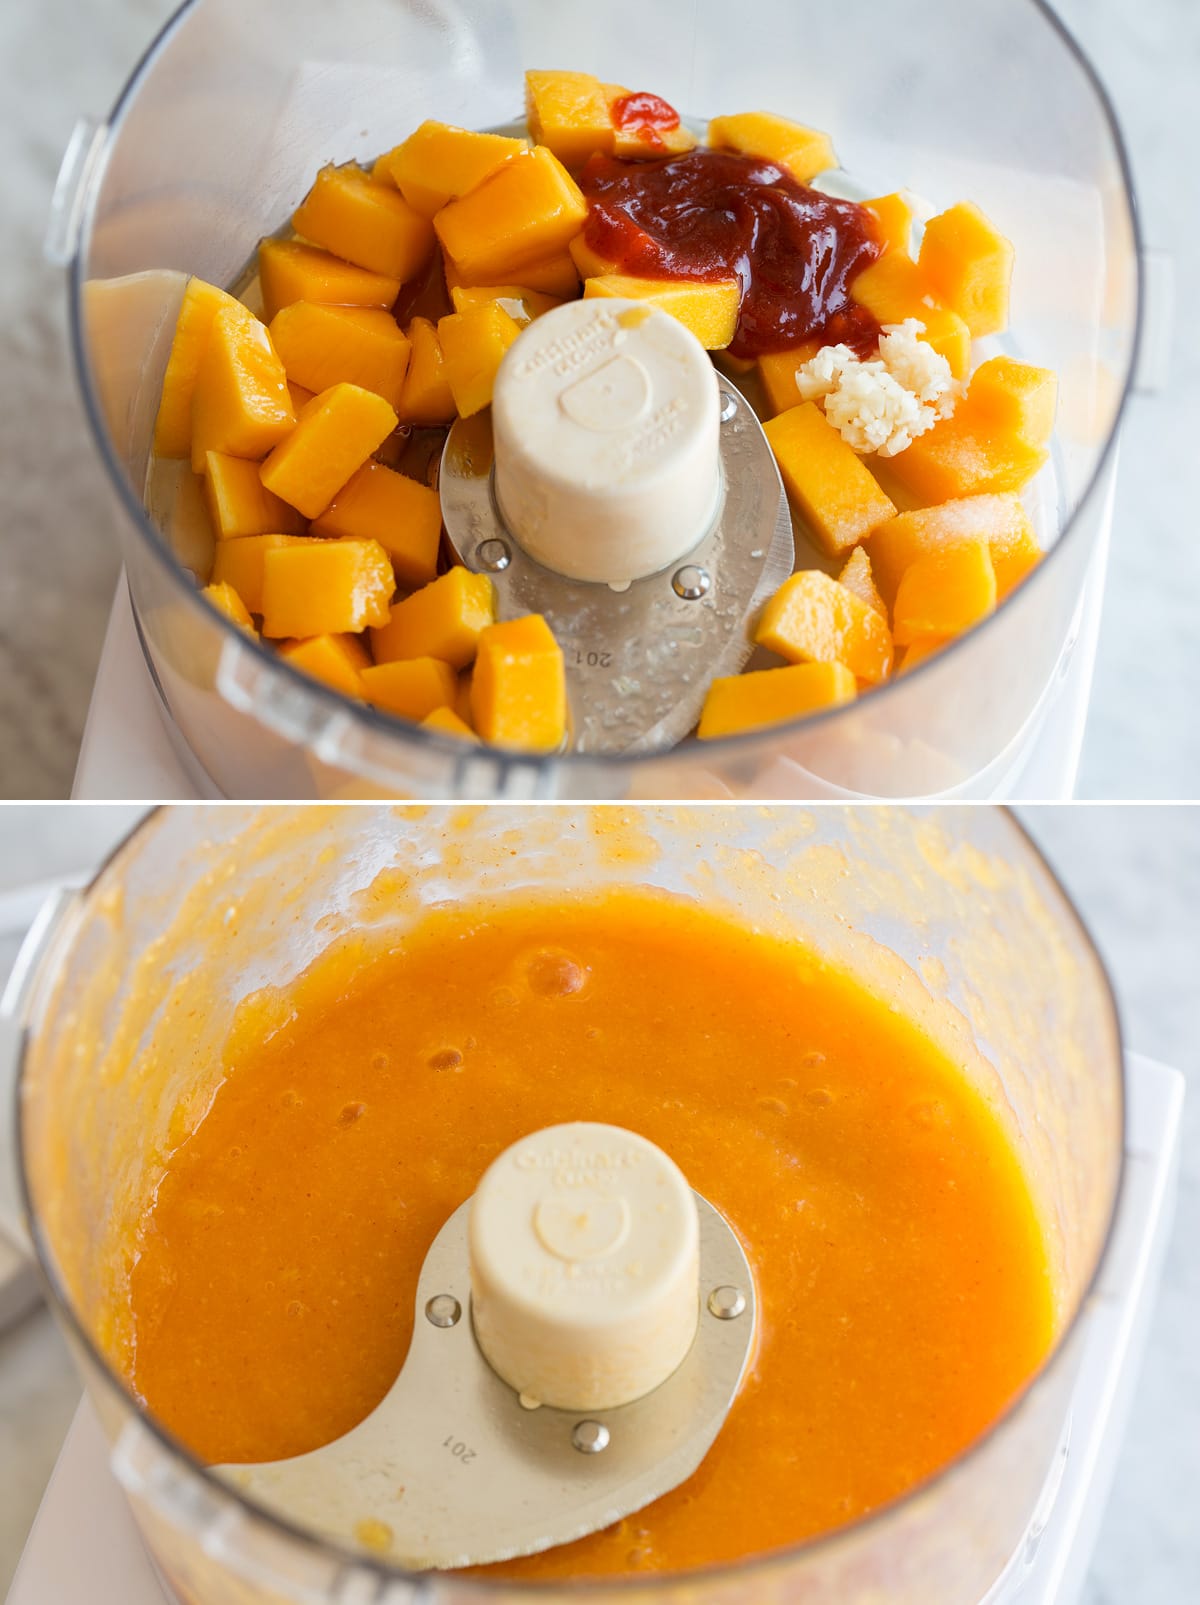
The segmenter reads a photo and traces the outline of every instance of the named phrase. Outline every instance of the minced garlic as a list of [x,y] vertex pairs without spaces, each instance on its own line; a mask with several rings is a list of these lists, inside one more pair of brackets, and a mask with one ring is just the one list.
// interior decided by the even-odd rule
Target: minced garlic
[[911,318],[900,324],[883,326],[877,360],[864,361],[846,345],[824,347],[796,373],[801,400],[822,400],[826,418],[856,451],[890,457],[898,454],[954,409],[960,392],[946,359],[919,337],[925,327],[919,320]]

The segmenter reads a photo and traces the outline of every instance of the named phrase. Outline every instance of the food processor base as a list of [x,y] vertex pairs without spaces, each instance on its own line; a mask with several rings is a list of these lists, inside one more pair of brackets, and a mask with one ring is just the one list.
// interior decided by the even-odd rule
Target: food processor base
[[[1037,1514],[1020,1547],[983,1601],[963,1601],[965,1605],[1073,1605],[1081,1593],[1114,1471],[1155,1298],[1174,1202],[1183,1080],[1179,1072],[1136,1055],[1129,1055],[1125,1185],[1118,1211],[1106,1277],[1094,1297],[1067,1431]],[[171,1599],[142,1545],[125,1501],[109,1470],[107,1445],[92,1407],[85,1398],[70,1429],[8,1597],[8,1605],[163,1605]]]

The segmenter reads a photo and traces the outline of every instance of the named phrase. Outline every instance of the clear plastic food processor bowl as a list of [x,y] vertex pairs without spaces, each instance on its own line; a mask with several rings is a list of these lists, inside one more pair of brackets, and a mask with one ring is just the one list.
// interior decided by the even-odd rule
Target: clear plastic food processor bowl
[[[27,993],[20,1089],[23,1176],[29,1224],[56,1307],[112,1446],[112,1463],[163,1576],[184,1605],[460,1605],[580,1596],[602,1605],[639,1599],[659,1605],[883,1605],[979,1605],[1008,1567],[1010,1583],[1030,1561],[1062,1471],[1069,1392],[1120,1185],[1123,1145],[1122,1057],[1115,1007],[1100,959],[1059,887],[1012,817],[998,810],[769,810],[644,809],[635,820],[587,809],[267,809],[242,806],[164,811],[144,823],[47,936]],[[701,1574],[569,1587],[477,1581],[442,1572],[411,1577],[270,1518],[203,1469],[129,1396],[112,1362],[120,1342],[125,1246],[169,1155],[207,1105],[221,1072],[221,1046],[240,999],[265,984],[286,984],[342,932],[370,926],[399,935],[425,906],[532,888],[552,891],[653,885],[771,932],[791,932],[895,1002],[965,1067],[1011,1130],[1045,1224],[1058,1295],[1056,1348],[1038,1376],[983,1439],[915,1492],[827,1539]]]
[[[1117,427],[1132,371],[1140,302],[1136,224],[1128,171],[1110,105],[1085,61],[1042,0],[916,0],[892,8],[871,0],[616,0],[599,7],[548,0],[254,0],[194,0],[182,8],[140,64],[107,123],[79,141],[60,199],[61,253],[70,257],[75,356],[99,447],[123,502],[123,552],[142,645],[168,717],[214,785],[228,796],[645,797],[995,794],[982,779],[1010,767],[1042,720],[1079,627],[1084,580],[1107,519]],[[1011,349],[1060,374],[1060,409],[1048,522],[1062,533],[1050,556],[989,621],[908,676],[844,709],[759,733],[642,756],[523,756],[473,748],[340,699],[241,634],[202,599],[142,510],[150,439],[184,274],[227,285],[239,276],[258,238],[284,225],[322,162],[373,159],[429,116],[473,127],[499,126],[520,115],[523,71],[530,66],[576,68],[664,95],[690,119],[766,107],[832,132],[845,170],[863,195],[909,188],[939,208],[964,198],[978,202],[1017,246]]]

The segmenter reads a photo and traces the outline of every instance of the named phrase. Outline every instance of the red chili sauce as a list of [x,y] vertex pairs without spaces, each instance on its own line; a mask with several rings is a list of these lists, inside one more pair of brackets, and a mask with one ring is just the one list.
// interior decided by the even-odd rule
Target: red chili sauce
[[678,129],[680,119],[676,109],[660,97],[648,92],[633,92],[620,97],[611,104],[610,115],[614,127],[623,130],[636,130],[648,144],[658,149],[664,148],[661,132]]
[[[843,342],[865,356],[874,350],[880,333],[876,318],[851,300],[849,286],[882,252],[869,211],[855,203],[831,198],[797,182],[773,162],[735,153],[698,149],[683,155],[637,162],[596,154],[586,164],[580,184],[590,207],[583,239],[603,258],[616,264],[614,270],[631,276],[712,282],[737,276],[743,292],[739,320],[729,353],[741,359],[792,348],[814,337],[824,344]],[[626,102],[656,99],[640,95],[625,97]]]

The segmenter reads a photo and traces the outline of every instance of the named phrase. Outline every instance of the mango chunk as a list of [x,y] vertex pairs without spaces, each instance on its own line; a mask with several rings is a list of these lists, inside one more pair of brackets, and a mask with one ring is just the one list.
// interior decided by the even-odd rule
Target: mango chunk
[[314,398],[315,392],[289,379],[287,383],[288,391],[292,401],[294,411],[297,417],[300,413]]
[[225,309],[249,322],[254,316],[225,291],[194,277],[187,282],[178,315],[163,382],[152,450],[161,458],[187,458],[190,454],[192,431],[192,403],[197,379],[216,315]]
[[970,405],[964,400],[952,416],[943,419],[888,462],[888,472],[921,504],[927,506],[981,494],[1021,491],[1048,460],[1048,452],[1014,436],[1004,434],[973,417]]
[[980,495],[917,511],[902,513],[875,531],[867,544],[873,572],[885,602],[893,603],[904,572],[925,555],[979,539],[987,542],[996,580],[998,599],[1002,600],[1037,563],[1041,555],[1033,528],[1018,495]]
[[479,739],[475,733],[452,707],[439,707],[420,721],[424,727],[477,745]]
[[370,655],[357,634],[325,634],[306,639],[284,642],[279,648],[279,656],[294,667],[347,696],[363,700],[365,694],[361,678],[362,671],[371,665]]
[[896,514],[896,509],[857,454],[841,437],[814,402],[792,407],[763,425],[789,496],[824,550],[834,556],[854,545]]
[[1010,287],[1015,255],[1012,243],[1000,234],[977,206],[965,201],[928,220],[917,261],[935,299],[961,316],[975,338],[1002,333],[1008,324]]
[[449,665],[428,657],[389,662],[368,668],[361,675],[366,696],[371,703],[397,716],[419,722],[438,709],[447,707],[453,700],[456,688],[456,676]]
[[251,635],[257,635],[250,613],[242,599],[228,582],[216,582],[204,587],[201,594],[230,621]]
[[537,317],[563,304],[564,299],[516,286],[455,286],[450,292],[452,303],[456,312],[462,312],[492,301],[497,302],[522,328]]
[[527,71],[525,75],[525,96],[527,121],[535,143],[546,147],[568,167],[580,167],[595,153],[612,154],[614,149],[614,130],[607,97],[599,79],[587,73],[555,71]]
[[463,282],[490,283],[521,281],[520,267],[562,252],[583,226],[588,208],[577,185],[557,158],[543,145],[531,151],[512,157],[470,193],[450,203],[437,215],[434,225],[442,245]]
[[764,354],[758,358],[757,366],[770,416],[774,416],[799,404],[799,392],[796,380],[797,370],[815,356],[820,348],[820,341],[813,339],[790,350]]
[[263,325],[239,308],[222,310],[215,315],[197,378],[193,400],[191,457],[193,471],[202,473],[209,451],[256,460],[265,456],[296,424],[282,364]]
[[219,540],[272,532],[298,534],[304,530],[304,520],[296,511],[266,489],[261,482],[258,464],[254,461],[210,451],[205,457],[203,486],[205,499],[214,531]]
[[397,583],[408,590],[428,584],[435,578],[441,531],[441,503],[437,491],[379,463],[370,460],[353,474],[311,528],[315,535],[378,542],[390,555]]
[[819,662],[758,671],[714,680],[708,691],[696,735],[702,740],[734,735],[779,724],[853,701],[858,693],[854,674],[842,663]]
[[261,614],[263,607],[263,585],[265,558],[268,551],[292,545],[322,544],[308,537],[269,533],[219,541],[216,546],[211,577],[213,584],[227,584],[237,593],[252,614]]
[[844,663],[859,680],[876,685],[887,678],[892,664],[892,641],[886,619],[848,589],[815,568],[792,575],[766,604],[755,633],[756,642],[792,662]]
[[947,644],[946,639],[939,637],[922,637],[914,640],[902,649],[902,654],[897,673],[902,674],[914,669],[942,650]]
[[902,646],[925,637],[950,637],[963,633],[995,610],[997,595],[996,577],[987,541],[979,538],[947,546],[918,559],[902,574],[893,611],[895,641]]
[[[356,385],[336,384],[313,399],[293,429],[262,464],[261,476],[264,486],[310,518],[319,517],[350,478],[396,427],[396,414],[384,399]],[[284,631],[299,635],[326,633],[321,629]]]
[[562,653],[548,625],[539,614],[489,625],[479,637],[471,687],[472,724],[483,740],[489,744],[529,751],[550,751],[559,747],[566,735],[566,704],[565,671]]
[[919,337],[928,343],[947,360],[953,376],[960,381],[966,377],[970,367],[972,350],[970,330],[958,314],[942,307],[922,306],[913,314],[924,325]]
[[337,307],[298,301],[280,311],[270,324],[270,334],[289,377],[316,394],[344,381],[379,394],[395,409],[398,404],[410,359],[410,344],[389,313],[378,309]]
[[837,578],[839,583],[886,620],[888,616],[887,607],[875,583],[870,557],[865,547],[857,546],[853,551]]
[[470,192],[512,156],[530,149],[527,139],[471,131],[433,120],[425,120],[413,134],[381,159],[380,163],[413,209],[430,219],[450,201]]
[[441,425],[452,421],[456,413],[454,397],[446,378],[443,351],[436,327],[432,321],[423,317],[413,317],[407,331],[412,353],[397,412],[401,422],[426,427]]
[[761,111],[715,118],[709,123],[708,144],[713,147],[733,150],[773,162],[787,171],[801,184],[807,184],[818,174],[838,166],[838,158],[828,135],[773,114]]
[[1029,446],[1040,448],[1048,446],[1053,433],[1057,400],[1057,378],[1053,371],[1028,364],[1006,356],[996,356],[983,363],[971,378],[968,394],[969,413],[983,431],[989,428],[1015,436]]
[[388,623],[371,631],[374,659],[379,663],[410,658],[431,657],[448,663],[458,671],[474,661],[480,633],[495,621],[495,592],[489,577],[457,566],[392,607]]
[[491,403],[495,377],[505,353],[520,334],[520,326],[497,302],[492,301],[462,312],[448,315],[439,321],[437,332],[442,348],[444,377],[452,393],[457,411],[463,417],[471,416]]
[[886,251],[896,250],[908,255],[910,251],[913,217],[911,204],[903,193],[894,192],[887,195],[866,201],[862,203],[874,218],[878,238]]
[[259,245],[258,262],[265,321],[270,323],[282,308],[301,301],[323,304],[389,309],[395,301],[401,288],[400,279],[355,266],[326,251],[295,241],[264,239]]
[[573,299],[580,293],[580,274],[568,249],[546,257],[522,267],[520,276],[523,287],[528,290],[564,299]]
[[614,297],[646,301],[673,316],[694,334],[707,350],[717,350],[727,346],[735,335],[741,300],[741,289],[737,279],[712,283],[648,279],[617,274],[586,279],[584,286],[584,298]]
[[605,82],[602,86],[613,126],[613,154],[622,159],[648,159],[685,153],[695,148],[698,142],[696,136],[679,122],[673,127],[659,126],[651,120],[640,122],[635,119],[623,125],[617,121],[618,103],[626,99],[630,93],[624,86]]
[[402,282],[416,277],[428,258],[435,242],[431,222],[419,214],[393,187],[377,184],[355,163],[340,166],[328,165],[321,169],[305,200],[293,215],[292,224],[297,233],[351,264]]
[[[584,234],[580,233],[570,242],[568,253],[579,275],[586,284],[587,279],[602,277],[618,273],[620,268],[617,263],[603,256],[588,243]],[[640,238],[648,238],[643,233]]]
[[930,301],[929,287],[921,269],[907,252],[894,249],[886,252],[856,277],[850,287],[852,299],[872,314],[881,325],[900,323],[911,317],[922,319]]
[[263,634],[275,638],[352,634],[386,621],[395,583],[390,559],[382,547],[372,541],[340,540],[312,540],[303,544],[269,548],[264,554],[262,604]]

